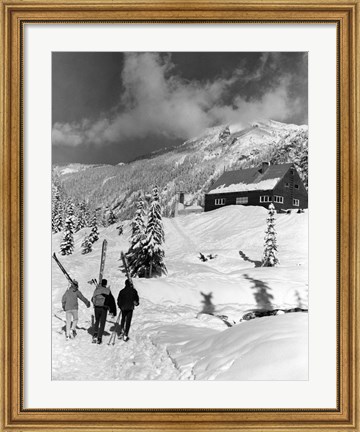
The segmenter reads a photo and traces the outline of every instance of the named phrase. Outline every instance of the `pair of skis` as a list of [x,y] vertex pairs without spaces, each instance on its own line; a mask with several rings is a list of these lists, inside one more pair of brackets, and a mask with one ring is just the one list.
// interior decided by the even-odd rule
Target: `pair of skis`
[[71,285],[72,283],[73,285],[73,280],[67,272],[63,266],[58,259],[55,253],[55,251],[52,256],[55,261],[58,265],[60,269],[63,273]]
[[[98,280],[100,285],[101,285],[103,277],[105,265],[106,256],[107,248],[107,241],[105,238],[103,241],[100,265],[99,276]],[[116,340],[116,330],[119,324],[121,315],[121,309],[119,311],[114,328],[109,340],[108,345],[114,345]],[[121,253],[121,259],[123,263],[125,272],[127,278],[132,284],[132,280],[129,269],[126,256],[123,251]],[[60,269],[71,284],[73,283],[73,280],[58,259],[55,252],[52,257],[58,265]],[[88,283],[97,285],[96,279],[93,279]]]
[[[120,309],[115,323],[114,328],[109,340],[108,345],[115,345],[116,339],[116,331],[118,327],[120,320],[121,315],[121,311]],[[123,251],[122,251],[120,256],[123,263],[124,268],[127,279],[132,283],[132,280],[128,266],[127,260],[126,256]]]
[[[107,250],[107,241],[105,238],[103,241],[102,247],[101,260],[100,262],[99,279],[98,279],[100,286],[102,282],[105,265],[106,254]],[[53,253],[52,257],[58,265],[60,269],[63,273],[71,285],[72,283],[73,285],[73,280],[60,262],[55,253]],[[97,284],[97,283],[96,279],[92,279],[91,283]]]

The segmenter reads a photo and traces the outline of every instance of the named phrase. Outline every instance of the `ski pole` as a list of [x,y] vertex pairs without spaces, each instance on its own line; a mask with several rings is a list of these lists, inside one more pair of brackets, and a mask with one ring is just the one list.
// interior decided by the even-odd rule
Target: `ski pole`
[[109,340],[108,345],[111,345],[111,342],[114,346],[116,339],[116,330],[118,325],[120,321],[121,314],[121,310],[120,310],[117,317],[114,327],[114,329],[111,335]]

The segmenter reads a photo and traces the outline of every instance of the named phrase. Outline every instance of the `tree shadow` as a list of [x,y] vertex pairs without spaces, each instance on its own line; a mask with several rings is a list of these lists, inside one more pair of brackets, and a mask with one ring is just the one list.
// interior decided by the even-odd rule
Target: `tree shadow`
[[300,294],[298,290],[295,291],[295,296],[297,304],[297,307],[300,308],[304,308],[303,302]]
[[254,296],[258,309],[273,309],[272,302],[274,296],[270,293],[271,289],[266,283],[258,279],[252,278],[247,273],[242,276],[254,285],[250,288],[254,290]]
[[212,292],[211,292],[208,294],[206,294],[202,292],[199,293],[203,296],[203,299],[201,303],[203,304],[203,308],[201,312],[199,313],[211,314],[212,316],[215,312],[215,307],[211,300],[213,296]]
[[255,268],[260,267],[261,267],[262,263],[262,261],[253,260],[248,257],[243,251],[239,250],[239,254],[240,256],[243,260],[254,264]]
[[219,315],[215,313],[215,306],[212,302],[212,299],[213,295],[211,291],[208,295],[202,292],[199,293],[203,296],[203,299],[201,303],[203,304],[203,309],[197,314],[197,318],[200,314],[205,314],[210,315],[216,317],[220,319],[225,323],[227,327],[232,327],[232,324],[228,321],[228,317],[224,315]]

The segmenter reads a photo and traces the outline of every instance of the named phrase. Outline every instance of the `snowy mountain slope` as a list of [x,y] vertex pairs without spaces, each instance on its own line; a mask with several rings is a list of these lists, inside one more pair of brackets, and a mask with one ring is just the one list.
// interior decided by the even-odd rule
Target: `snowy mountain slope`
[[148,192],[155,183],[162,192],[161,198],[165,216],[173,215],[176,191],[182,190],[191,198],[189,204],[198,204],[202,202],[204,194],[225,169],[247,168],[259,165],[264,159],[273,163],[294,162],[307,183],[307,147],[308,143],[307,126],[289,125],[272,121],[262,121],[240,129],[236,126],[220,126],[208,129],[201,135],[188,141],[177,147],[163,150],[149,155],[124,165],[108,166],[96,166],[71,172],[71,166],[56,170],[67,194],[78,199],[87,199],[95,206],[111,206],[117,213],[121,219],[131,218],[139,191]]
[[[61,310],[61,297],[67,286],[65,279],[53,261],[52,301],[53,307],[53,380],[141,380],[218,379],[222,380],[277,379],[307,379],[307,314],[301,312],[255,319],[251,321],[240,321],[243,315],[251,309],[307,308],[308,298],[307,232],[308,228],[307,213],[280,214],[276,216],[276,224],[280,265],[274,268],[263,268],[255,266],[261,260],[267,211],[259,207],[229,206],[215,211],[168,219],[164,217],[167,276],[155,279],[135,279],[135,284],[140,296],[140,306],[135,310],[129,343],[118,341],[111,347],[106,345],[115,320],[109,316],[103,346],[91,345],[92,308],[88,309],[81,303],[79,310],[78,338],[66,343],[63,331],[65,315]],[[108,239],[108,250],[105,272],[115,298],[124,284],[124,276],[119,269],[120,251],[129,248],[129,225],[126,221],[124,235],[118,236],[115,226],[100,229],[100,238],[89,255],[82,255],[80,246],[86,231],[82,230],[75,234],[75,254],[59,258],[71,275],[79,281],[81,292],[90,299],[94,288],[86,282],[97,276],[102,240]],[[197,258],[200,253],[218,255],[212,260],[203,263]],[[225,315],[234,326],[230,328],[219,318],[201,312]],[[61,234],[54,234],[53,239],[53,251],[58,252]]]
[[56,166],[58,165],[53,166],[53,170],[56,175],[61,176],[65,176],[68,174],[75,174],[85,170],[93,168],[102,165],[91,164],[87,164],[73,163],[65,166]]

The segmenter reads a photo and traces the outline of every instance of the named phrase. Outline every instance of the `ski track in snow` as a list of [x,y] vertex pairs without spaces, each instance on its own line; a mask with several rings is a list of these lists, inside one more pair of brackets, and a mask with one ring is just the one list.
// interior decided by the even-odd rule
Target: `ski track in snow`
[[197,250],[197,246],[193,241],[189,235],[187,235],[183,228],[180,227],[179,220],[179,219],[182,219],[178,217],[179,218],[173,218],[169,219],[169,221],[168,228],[173,227],[178,234],[180,239],[182,243],[178,244],[178,249],[182,251],[183,253],[188,252],[193,252]]
[[[57,380],[134,380],[176,380],[180,374],[164,347],[153,342],[151,334],[140,331],[143,324],[141,314],[135,311],[132,326],[130,332],[130,339],[126,342],[116,338],[115,345],[107,345],[116,319],[108,316],[102,345],[92,344],[92,337],[88,330],[91,329],[91,321],[78,323],[77,338],[66,342],[62,328],[65,323],[65,314],[63,313],[64,322],[58,327],[53,339],[53,352],[63,351],[61,357],[53,356],[53,370],[52,379]],[[91,369],[88,365],[96,365]]]

